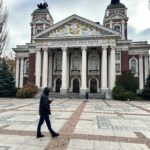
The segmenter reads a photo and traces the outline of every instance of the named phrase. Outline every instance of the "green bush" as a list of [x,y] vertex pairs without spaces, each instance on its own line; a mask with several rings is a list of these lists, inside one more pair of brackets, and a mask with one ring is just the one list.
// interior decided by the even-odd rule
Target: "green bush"
[[136,93],[136,92],[138,88],[138,83],[136,79],[135,78],[133,73],[131,73],[131,71],[126,72],[128,71],[124,71],[120,77],[116,82],[117,87],[118,86],[122,86],[126,91],[131,91],[135,93]]
[[136,99],[136,90],[138,89],[138,85],[136,79],[135,79],[133,74],[129,71],[130,72],[123,72],[119,79],[116,81],[116,85],[112,91],[112,95],[115,100],[132,100]]
[[113,89],[112,94],[113,98],[116,100],[134,100],[136,97],[135,93],[134,93],[131,91],[127,91],[121,86],[117,86]]
[[133,100],[137,97],[136,96],[133,92],[127,91],[124,92],[120,94],[120,99],[123,100]]
[[25,98],[26,96],[25,90],[22,88],[23,89],[18,89],[17,94],[16,92],[16,97],[21,98]]
[[125,92],[124,88],[121,86],[115,86],[112,92],[112,95],[115,100],[120,100],[121,98],[121,93]]
[[34,96],[38,91],[38,87],[32,83],[28,83],[21,89],[19,89],[16,95],[16,97],[21,98],[33,98]]
[[14,76],[10,69],[9,68],[9,67],[5,60],[3,58],[0,62],[0,97],[14,97],[16,94],[15,81]]

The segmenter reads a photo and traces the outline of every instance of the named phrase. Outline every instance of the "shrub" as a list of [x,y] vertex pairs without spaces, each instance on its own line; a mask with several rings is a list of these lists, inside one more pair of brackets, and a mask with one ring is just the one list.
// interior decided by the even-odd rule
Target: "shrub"
[[118,80],[117,82],[116,80],[116,85],[121,86],[127,91],[131,91],[135,93],[136,93],[137,88],[138,90],[138,85],[137,81],[134,77],[134,74],[130,72],[132,71],[125,72],[127,71],[124,71]]
[[146,80],[146,84],[145,84],[144,88],[141,93],[137,94],[139,96],[145,99],[150,100],[150,74],[149,74]]
[[16,95],[16,97],[23,98],[33,98],[34,96],[38,91],[38,87],[32,83],[28,83],[21,89],[19,89]]
[[119,100],[121,97],[121,93],[125,91],[123,87],[121,86],[115,86],[112,92],[112,95],[115,100]]
[[133,100],[137,97],[136,96],[132,91],[126,91],[123,87],[119,86],[117,86],[113,89],[112,94],[113,98],[116,100],[129,100],[127,99],[131,100]]
[[22,89],[19,89],[16,94],[16,97],[21,98],[25,98],[26,96],[25,95],[25,91],[22,87]]
[[137,97],[136,96],[135,94],[137,89],[138,89],[138,85],[136,80],[135,79],[133,74],[129,71],[130,72],[123,72],[119,79],[118,80],[117,82],[116,80],[116,85],[113,90],[112,93],[113,98],[116,100],[133,100]]
[[13,73],[9,70],[9,66],[8,65],[4,59],[3,58],[0,62],[0,97],[12,97],[16,95],[15,81]]
[[124,92],[120,94],[120,99],[123,100],[133,100],[137,97],[136,96],[133,92],[127,91]]

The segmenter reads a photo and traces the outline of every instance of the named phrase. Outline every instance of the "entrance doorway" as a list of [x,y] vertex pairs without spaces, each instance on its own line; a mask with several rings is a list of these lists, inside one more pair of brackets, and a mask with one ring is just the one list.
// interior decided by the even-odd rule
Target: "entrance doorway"
[[73,93],[79,93],[79,80],[78,79],[74,79],[73,82]]
[[90,93],[97,93],[97,80],[96,79],[92,79],[90,82]]
[[57,79],[56,82],[56,92],[60,92],[61,84],[62,83],[61,79]]

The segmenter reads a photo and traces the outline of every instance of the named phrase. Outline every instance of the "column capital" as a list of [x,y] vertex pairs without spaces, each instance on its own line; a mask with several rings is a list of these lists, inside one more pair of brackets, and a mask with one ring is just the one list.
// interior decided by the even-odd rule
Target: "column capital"
[[60,48],[64,51],[67,51],[68,48],[66,47],[62,47]]
[[143,54],[139,54],[139,57],[142,58],[143,58],[144,55]]
[[122,23],[125,23],[125,21],[126,20],[122,19]]
[[102,46],[102,50],[107,50],[108,48],[108,46]]
[[149,54],[143,56],[146,58],[149,58],[150,56]]
[[43,48],[41,49],[45,52],[48,52],[48,48]]
[[118,47],[114,46],[109,47],[112,49],[110,50],[116,50],[116,48]]
[[87,47],[85,46],[83,46],[81,47],[82,51],[86,51],[87,49]]

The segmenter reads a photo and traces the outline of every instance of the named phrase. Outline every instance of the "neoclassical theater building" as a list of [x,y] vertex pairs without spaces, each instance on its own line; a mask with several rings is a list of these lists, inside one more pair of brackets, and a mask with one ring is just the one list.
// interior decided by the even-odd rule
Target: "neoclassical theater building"
[[120,2],[120,0],[112,0],[106,9],[102,26],[99,22],[95,22],[74,14],[63,20],[57,23],[53,24],[53,18],[49,12],[47,3],[39,4],[37,9],[33,11],[31,24],[31,42],[24,45],[17,45],[17,47],[12,49],[16,52],[16,87],[22,87],[29,81],[35,83],[40,88],[47,86],[51,88],[53,92],[59,92],[63,94],[70,92],[83,94],[87,91],[91,93],[105,93],[112,90],[118,77],[125,71],[131,70],[133,73],[139,84],[139,89],[143,89],[144,84],[149,72],[149,52],[150,46],[147,41],[142,41],[134,42],[128,39],[128,22],[127,9],[125,5]]

